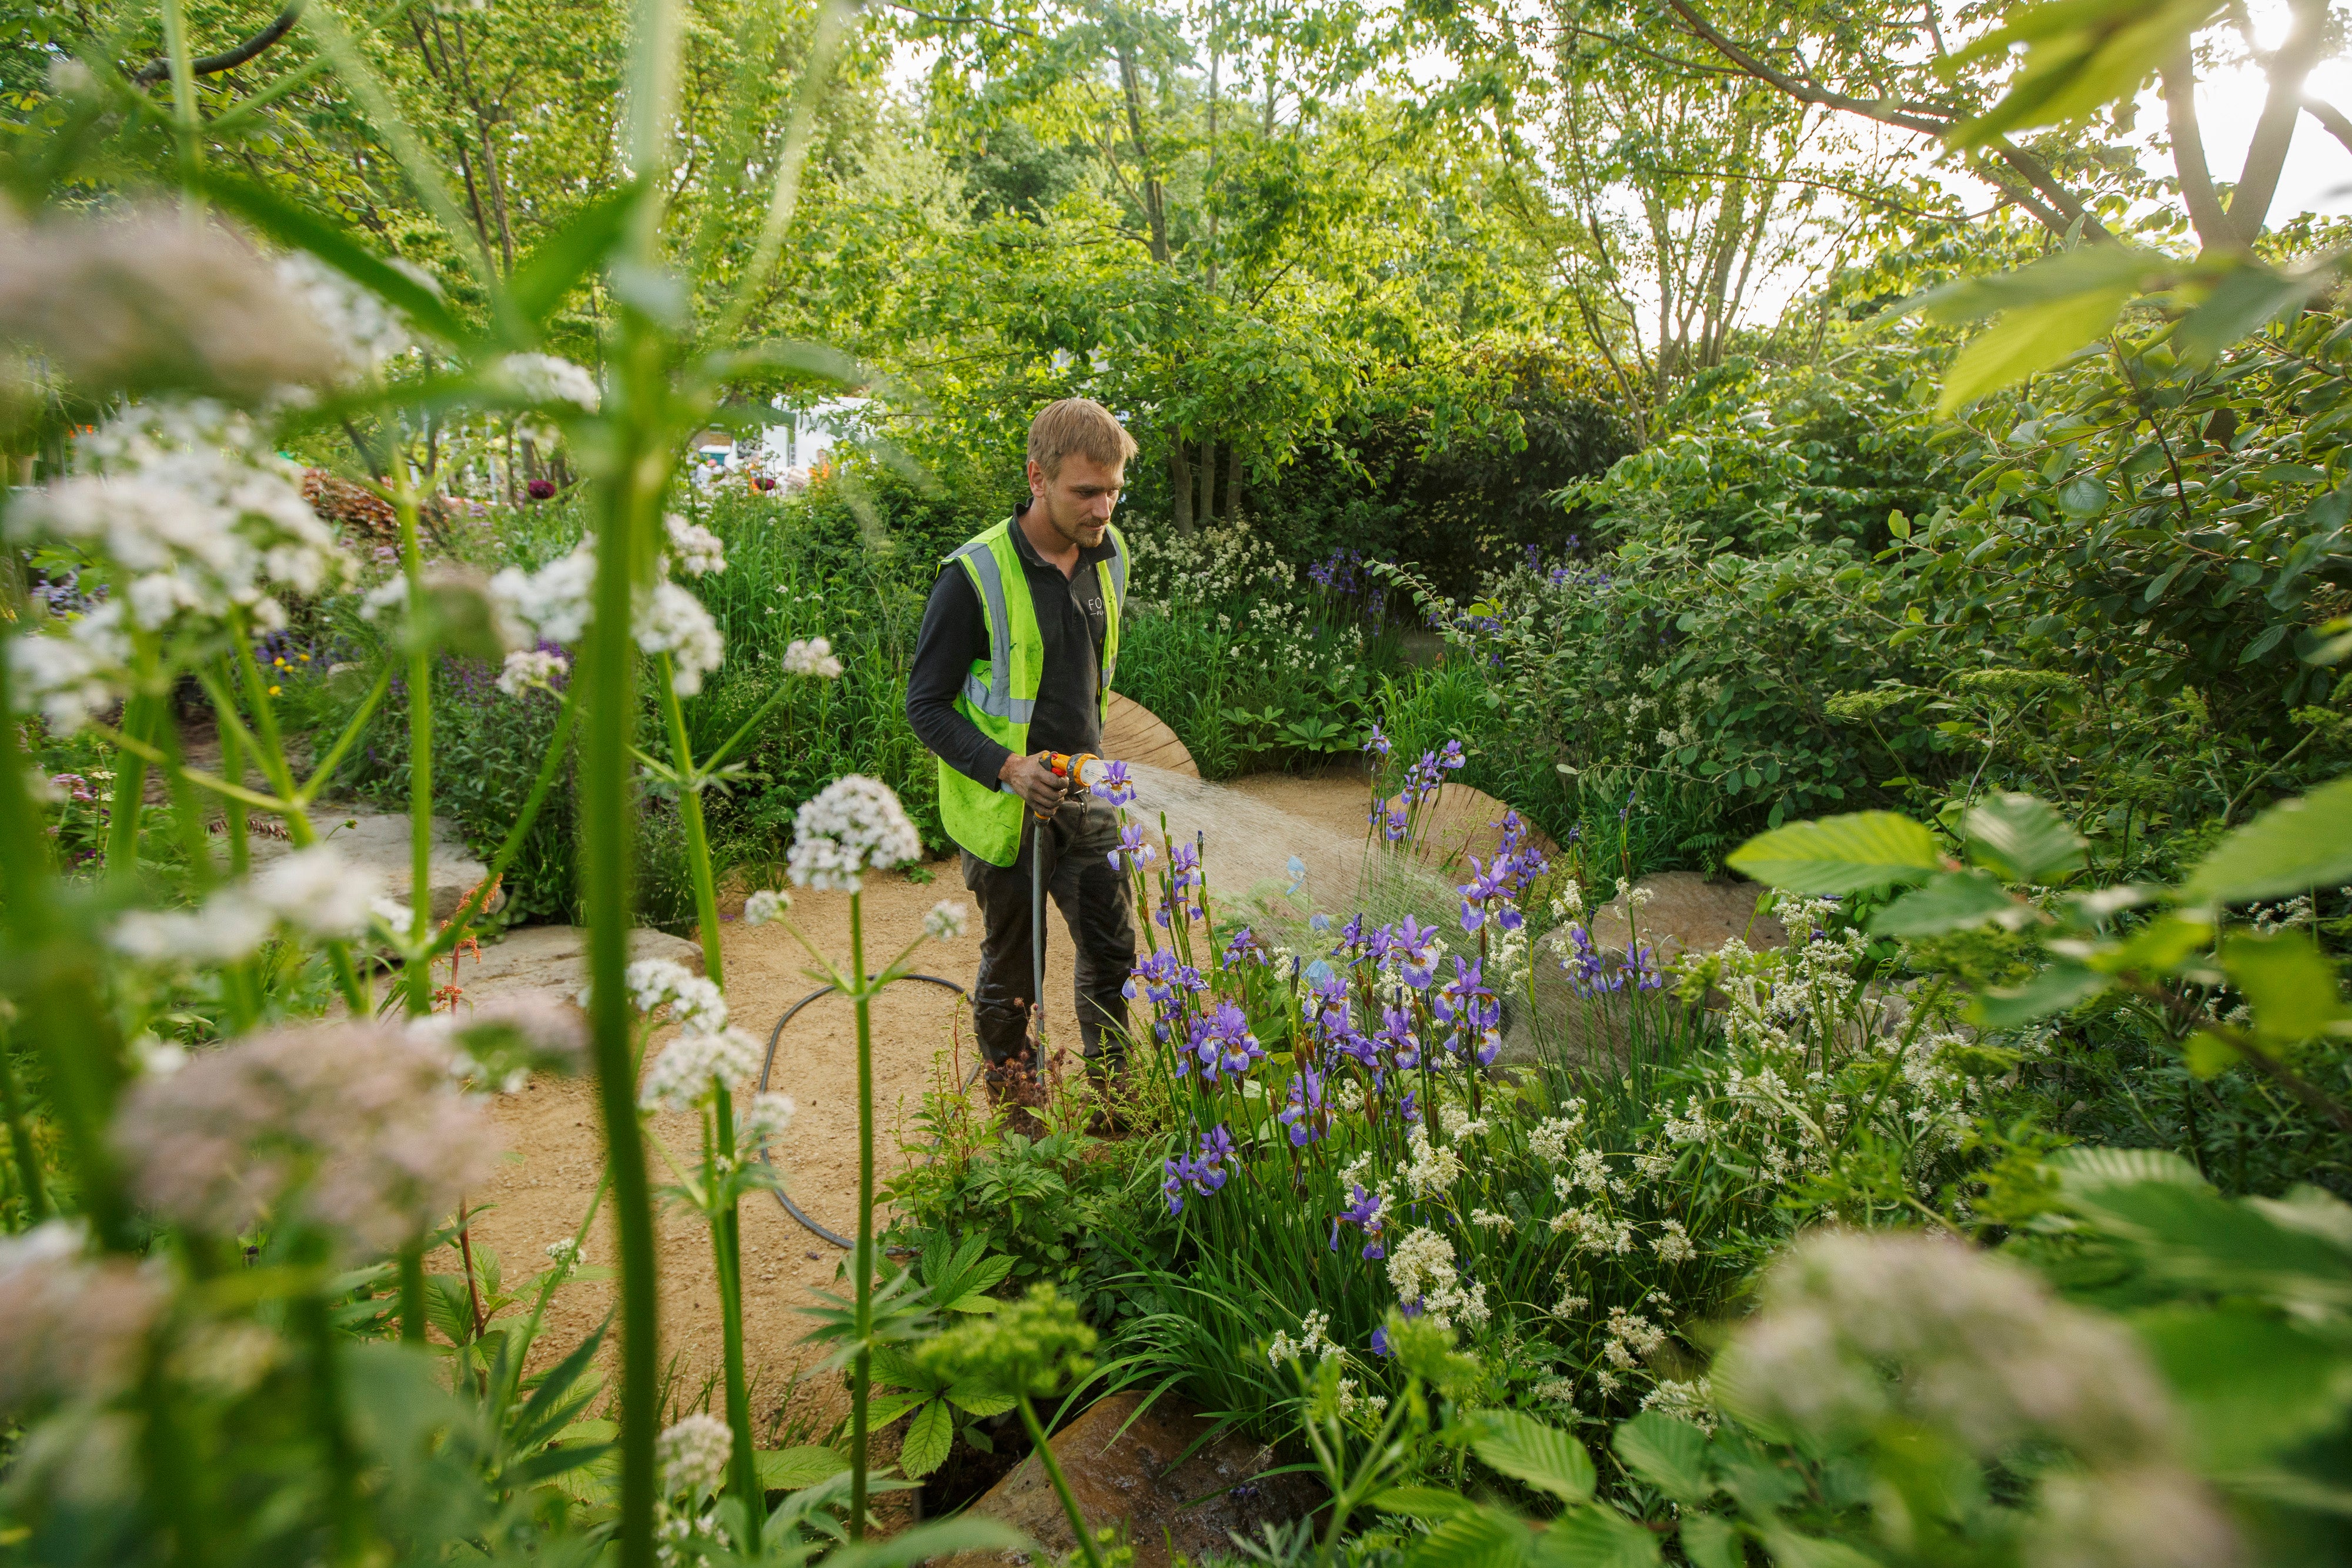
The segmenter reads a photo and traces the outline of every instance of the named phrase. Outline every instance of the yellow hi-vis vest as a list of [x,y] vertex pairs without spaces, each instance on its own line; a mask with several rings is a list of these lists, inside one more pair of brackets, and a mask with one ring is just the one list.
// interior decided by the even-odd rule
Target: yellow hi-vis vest
[[[945,559],[961,564],[976,589],[989,634],[989,657],[974,661],[954,706],[985,735],[1016,754],[1024,754],[1042,675],[1043,646],[1035,609],[1012,530],[1014,522],[1009,518],[974,538]],[[943,825],[958,844],[992,865],[1011,866],[1018,857],[1025,803],[1006,786],[978,783],[942,760],[939,765],[939,791]],[[1101,716],[1106,722],[1119,641],[1120,612],[1126,590],[1129,555],[1119,530],[1108,530],[1113,554],[1095,565],[1104,591],[1107,625],[1098,690]]]

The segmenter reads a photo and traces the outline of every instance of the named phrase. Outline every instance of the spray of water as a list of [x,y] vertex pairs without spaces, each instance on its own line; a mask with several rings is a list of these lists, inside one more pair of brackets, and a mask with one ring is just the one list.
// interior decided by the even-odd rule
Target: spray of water
[[[1305,933],[1311,915],[1322,912],[1338,923],[1360,911],[1370,921],[1391,922],[1409,913],[1425,923],[1449,919],[1460,904],[1450,877],[1358,834],[1347,834],[1221,784],[1146,765],[1129,766],[1138,796],[1129,813],[1157,829],[1163,822],[1171,842],[1200,841],[1212,891],[1225,911],[1243,905],[1255,924],[1296,935]],[[1307,946],[1303,935],[1293,946]]]

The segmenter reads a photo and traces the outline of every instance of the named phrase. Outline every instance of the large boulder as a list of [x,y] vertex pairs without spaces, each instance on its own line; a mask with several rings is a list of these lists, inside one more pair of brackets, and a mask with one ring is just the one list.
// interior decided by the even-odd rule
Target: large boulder
[[[1145,1396],[1128,1391],[1105,1397],[1050,1439],[1053,1450],[1089,1526],[1122,1525],[1139,1568],[1167,1568],[1172,1550],[1196,1559],[1210,1552],[1231,1552],[1231,1536],[1255,1537],[1263,1524],[1281,1524],[1306,1515],[1323,1500],[1322,1488],[1301,1474],[1265,1475],[1276,1465],[1272,1450],[1230,1433],[1193,1448],[1214,1426],[1196,1407],[1166,1395],[1138,1415]],[[1011,1524],[1055,1554],[1075,1551],[1077,1545],[1051,1483],[1034,1454],[1024,1458],[968,1511]],[[947,1568],[988,1568],[1031,1562],[1024,1553],[982,1550],[944,1559]]]
[[[540,990],[571,1001],[587,983],[587,927],[567,925],[536,925],[513,929],[480,946],[478,957],[469,954],[458,963],[455,979],[467,1003],[478,1004],[490,998]],[[704,957],[698,943],[654,929],[641,928],[630,932],[629,959],[669,958],[700,974]],[[446,975],[448,958],[436,961]]]
[[[323,841],[337,851],[362,874],[373,875],[386,896],[414,906],[410,893],[414,863],[409,813],[386,812],[356,803],[343,802],[314,809],[310,820]],[[452,820],[434,817],[428,884],[429,911],[436,920],[446,920],[456,912],[463,896],[489,874],[488,866],[471,854]],[[291,841],[270,832],[278,819],[259,818],[268,825],[251,839],[251,857],[257,865],[292,851]],[[488,912],[495,912],[504,902],[503,891],[491,900]]]

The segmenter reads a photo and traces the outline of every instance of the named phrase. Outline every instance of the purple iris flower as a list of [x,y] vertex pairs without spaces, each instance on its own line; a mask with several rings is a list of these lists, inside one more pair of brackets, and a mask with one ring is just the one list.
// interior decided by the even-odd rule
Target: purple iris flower
[[1294,1147],[1302,1147],[1325,1136],[1328,1130],[1320,1114],[1326,1111],[1323,1091],[1323,1076],[1309,1069],[1303,1069],[1290,1081],[1287,1107],[1279,1114],[1279,1120],[1290,1127],[1289,1137]]
[[1361,748],[1368,754],[1384,758],[1391,751],[1391,743],[1375,722],[1370,727],[1369,735]]
[[1112,760],[1106,763],[1102,776],[1090,789],[1092,795],[1114,806],[1123,806],[1134,800],[1137,793],[1130,779],[1128,765],[1122,761]]
[[1383,1009],[1383,1026],[1377,1035],[1377,1040],[1392,1053],[1395,1066],[1401,1070],[1412,1070],[1420,1064],[1421,1043],[1412,1030],[1410,1013],[1402,1008],[1388,1007]]
[[1376,1326],[1370,1336],[1369,1347],[1373,1354],[1383,1358],[1390,1358],[1393,1354],[1384,1327]]
[[1121,829],[1119,847],[1108,852],[1108,860],[1114,869],[1124,871],[1147,864],[1156,857],[1156,850],[1149,843],[1146,831],[1142,826],[1130,824]]
[[1368,1192],[1360,1182],[1352,1186],[1353,1202],[1339,1216],[1339,1222],[1360,1228],[1367,1238],[1361,1251],[1362,1259],[1378,1261],[1385,1256],[1380,1239],[1384,1224],[1385,1199],[1381,1194]]
[[1446,770],[1457,770],[1465,765],[1465,760],[1462,742],[1458,739],[1449,739],[1437,759],[1437,767]]
[[1269,960],[1267,950],[1248,927],[1244,926],[1233,936],[1225,947],[1223,956],[1225,964],[1230,967],[1247,962],[1265,966]]
[[1187,1054],[1178,1058],[1177,1070],[1180,1076],[1188,1072],[1193,1061],[1198,1062],[1204,1081],[1214,1082],[1223,1075],[1244,1075],[1254,1062],[1264,1059],[1265,1051],[1249,1030],[1246,1017],[1235,1004],[1226,999],[1192,1023]]
[[1424,988],[1430,985],[1437,955],[1437,933],[1434,927],[1421,926],[1410,914],[1393,929],[1391,950],[1402,953],[1402,973],[1406,984],[1416,988]]

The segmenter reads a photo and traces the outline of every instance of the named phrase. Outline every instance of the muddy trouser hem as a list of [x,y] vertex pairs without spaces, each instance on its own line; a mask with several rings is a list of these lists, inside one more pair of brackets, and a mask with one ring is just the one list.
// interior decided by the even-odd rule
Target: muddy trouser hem
[[1042,846],[1046,894],[1062,915],[1075,946],[1075,1001],[1085,1060],[1117,1066],[1124,1054],[1127,1004],[1122,989],[1135,965],[1136,948],[1130,883],[1108,858],[1119,842],[1117,812],[1097,801],[1066,803],[1048,824],[1032,824],[1014,864],[1001,868],[962,851],[962,876],[979,908],[983,928],[981,961],[972,993],[974,1030],[986,1061],[998,1065],[1019,1056],[1025,1048],[1033,973],[1030,855]]

